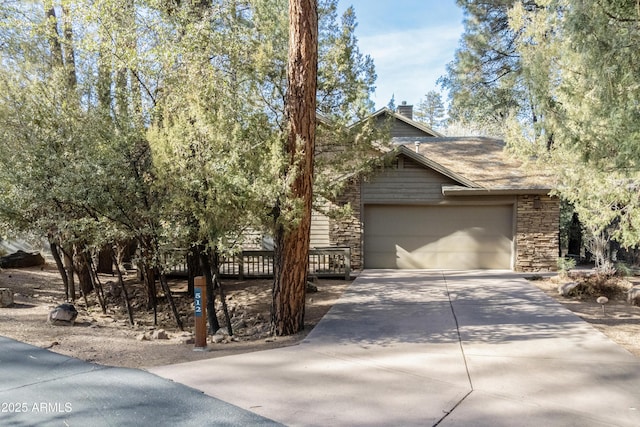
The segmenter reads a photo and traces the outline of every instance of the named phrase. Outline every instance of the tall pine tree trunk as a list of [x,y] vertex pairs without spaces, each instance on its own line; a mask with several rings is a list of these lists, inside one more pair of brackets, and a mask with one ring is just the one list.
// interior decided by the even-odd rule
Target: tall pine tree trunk
[[273,298],[271,318],[273,332],[277,335],[288,335],[297,333],[304,328],[305,301],[310,235],[315,138],[318,29],[317,0],[289,0],[289,53],[287,74],[288,80],[288,88],[285,107],[289,129],[286,150],[289,164],[287,173],[295,177],[286,196],[299,201],[302,206],[299,223],[294,224],[284,224],[278,218],[276,223]]

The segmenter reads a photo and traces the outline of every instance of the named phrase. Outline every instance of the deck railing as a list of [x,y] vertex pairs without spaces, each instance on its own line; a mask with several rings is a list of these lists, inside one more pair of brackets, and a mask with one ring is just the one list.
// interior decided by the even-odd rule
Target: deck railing
[[[219,267],[220,275],[224,277],[236,277],[240,280],[247,278],[268,278],[273,277],[273,266],[274,252],[267,250],[245,250],[232,257],[222,257]],[[350,247],[326,247],[324,248],[314,248],[309,250],[309,275],[320,277],[339,277],[349,281],[351,275],[350,254]],[[184,275],[188,273],[186,260],[177,262],[173,262],[169,272],[175,275]],[[171,256],[175,259],[186,258],[186,251],[177,249],[172,251]]]

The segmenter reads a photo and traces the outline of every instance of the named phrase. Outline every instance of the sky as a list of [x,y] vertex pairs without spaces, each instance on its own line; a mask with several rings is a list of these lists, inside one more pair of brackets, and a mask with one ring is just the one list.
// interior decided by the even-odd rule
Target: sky
[[447,97],[436,82],[438,78],[446,73],[446,65],[453,60],[463,29],[463,13],[454,0],[339,0],[338,11],[340,15],[350,6],[354,7],[358,25],[355,32],[361,53],[370,55],[374,62],[377,76],[375,93],[371,95],[377,109],[386,106],[393,95],[397,106],[405,101],[410,105],[417,105],[428,91],[435,90],[441,93],[445,102]]

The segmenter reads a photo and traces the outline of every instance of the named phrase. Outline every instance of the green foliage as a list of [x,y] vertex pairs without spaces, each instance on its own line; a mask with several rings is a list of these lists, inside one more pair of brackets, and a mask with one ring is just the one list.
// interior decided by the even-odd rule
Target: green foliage
[[394,112],[395,112],[397,108],[396,105],[395,100],[395,96],[393,93],[392,96],[388,103],[386,107],[390,110]]
[[[47,19],[41,4],[34,2],[12,2],[0,5],[0,223],[4,229],[31,230],[68,242],[94,247],[132,237],[149,245],[150,261],[158,262],[154,247],[204,243],[231,252],[245,229],[273,226],[272,212],[278,200],[290,209],[286,221],[296,221],[296,201],[286,199],[287,182],[293,178],[284,174],[283,145],[287,132],[284,108],[288,35],[286,0],[186,2],[100,0],[95,2],[51,1],[52,15]],[[369,168],[372,142],[383,139],[371,122],[352,127],[374,108],[369,98],[375,78],[372,60],[359,52],[354,32],[356,23],[352,8],[339,19],[336,0],[320,1],[318,111],[322,113],[315,188],[320,196],[333,197],[347,181],[346,175]]]
[[615,265],[615,269],[618,276],[625,277],[629,277],[634,276],[635,272],[633,268],[626,263],[622,262],[617,262]]
[[634,2],[614,2],[551,0],[537,2],[492,0],[487,2],[458,1],[466,12],[465,33],[455,59],[442,83],[449,89],[452,98],[450,115],[459,122],[477,123],[485,119],[499,124],[511,150],[526,160],[536,159],[541,166],[551,169],[557,178],[557,194],[574,207],[586,231],[588,243],[605,270],[612,269],[602,239],[614,238],[626,248],[640,244],[640,215],[637,208],[640,204],[640,146],[637,142],[640,134],[640,86],[637,81],[640,70],[640,13]]
[[439,128],[445,125],[445,108],[440,93],[432,90],[425,94],[425,97],[419,101],[417,107],[414,111],[414,116],[415,120],[426,123],[430,128],[435,129]]
[[[464,32],[454,59],[447,67],[447,75],[438,80],[442,86],[450,92],[449,115],[451,120],[465,127],[479,128],[490,134],[500,135],[506,118],[513,116],[526,121],[535,120],[531,107],[527,86],[522,75],[520,58],[515,41],[518,35],[509,25],[508,10],[520,0],[495,0],[480,2],[468,0],[458,0],[457,4],[465,11]],[[532,2],[522,1],[528,5]]]
[[605,233],[627,247],[637,245],[640,240],[640,216],[638,211],[640,174],[638,162],[640,158],[638,140],[640,121],[637,106],[640,99],[640,88],[634,76],[639,73],[640,31],[637,25],[640,17],[636,8],[620,2],[605,4],[593,1],[579,2],[556,0],[545,2],[545,7],[532,9],[517,4],[510,13],[511,25],[519,35],[517,41],[523,67],[535,104],[543,113],[533,127],[521,122],[513,121],[512,139],[521,141],[513,145],[529,147],[546,165],[551,165],[559,176],[559,194],[575,206],[581,221],[592,236],[592,242],[598,242]]
[[576,260],[573,258],[563,257],[557,258],[557,263],[558,273],[560,277],[564,278],[568,276],[570,270],[576,267]]

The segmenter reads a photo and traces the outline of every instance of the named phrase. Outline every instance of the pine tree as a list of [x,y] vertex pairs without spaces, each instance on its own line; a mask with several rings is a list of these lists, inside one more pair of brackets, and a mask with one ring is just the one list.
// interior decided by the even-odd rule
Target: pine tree
[[424,100],[422,98],[414,112],[414,118],[418,121],[424,122],[430,127],[434,129],[438,128],[444,125],[445,119],[445,108],[440,93],[432,90],[425,94]]

